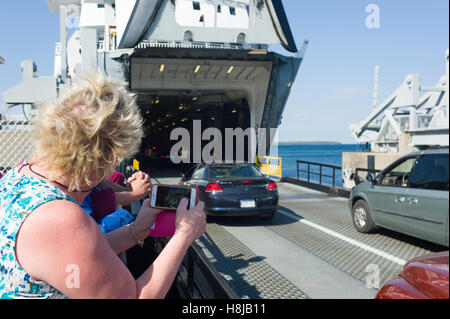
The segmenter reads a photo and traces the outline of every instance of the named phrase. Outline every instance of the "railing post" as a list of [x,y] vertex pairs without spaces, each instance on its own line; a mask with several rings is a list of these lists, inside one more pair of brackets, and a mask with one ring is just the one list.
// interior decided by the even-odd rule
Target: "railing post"
[[320,169],[319,180],[319,184],[322,185],[322,165],[320,165]]
[[188,257],[187,274],[187,291],[192,295],[194,284],[194,262],[192,254],[191,248],[188,253]]
[[310,182],[310,164],[308,161],[308,182]]
[[301,179],[299,177],[299,162],[297,159],[297,180]]
[[333,166],[333,187],[335,187],[335,169]]

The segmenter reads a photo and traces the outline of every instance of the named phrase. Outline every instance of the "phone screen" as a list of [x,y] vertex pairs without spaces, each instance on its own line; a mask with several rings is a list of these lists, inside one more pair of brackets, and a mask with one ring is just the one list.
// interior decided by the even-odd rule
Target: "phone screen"
[[186,188],[173,187],[158,185],[155,203],[156,208],[157,207],[170,208],[177,209],[181,199],[186,198],[189,200],[191,199],[191,193],[192,189]]

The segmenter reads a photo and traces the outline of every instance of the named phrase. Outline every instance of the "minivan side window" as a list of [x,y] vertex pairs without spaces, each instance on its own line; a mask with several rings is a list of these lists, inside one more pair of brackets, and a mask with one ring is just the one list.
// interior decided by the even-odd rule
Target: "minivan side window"
[[409,158],[403,161],[397,165],[393,168],[384,173],[381,177],[380,185],[389,186],[403,187],[407,187],[408,183],[408,179],[415,162],[417,158],[413,157],[414,158]]
[[429,155],[424,155],[418,158],[409,180],[409,187],[419,189],[440,190],[449,191],[449,158],[448,154],[431,154]]

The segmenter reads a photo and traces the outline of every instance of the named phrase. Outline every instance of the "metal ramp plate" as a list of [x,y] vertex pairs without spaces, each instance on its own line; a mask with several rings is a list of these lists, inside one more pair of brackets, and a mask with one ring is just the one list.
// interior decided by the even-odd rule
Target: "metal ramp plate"
[[262,258],[257,256],[243,244],[222,227],[216,224],[208,224],[206,233],[197,242],[213,265],[225,278],[238,295],[244,299],[306,299],[309,297],[278,272],[266,263]]

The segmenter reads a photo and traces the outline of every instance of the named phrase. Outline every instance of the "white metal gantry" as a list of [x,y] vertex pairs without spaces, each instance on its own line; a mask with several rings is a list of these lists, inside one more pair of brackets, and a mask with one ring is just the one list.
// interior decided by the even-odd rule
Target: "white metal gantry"
[[[373,111],[360,123],[350,125],[350,131],[358,143],[370,143],[374,152],[397,152],[399,136],[405,133],[411,133],[411,146],[419,147],[436,146],[449,146],[449,140],[449,94],[448,90],[449,66],[449,49],[445,52],[446,64],[446,74],[442,76],[436,85],[432,87],[421,86],[419,74],[410,74],[396,90],[380,104],[375,106]],[[375,91],[378,86],[378,75],[376,75]],[[374,100],[377,100],[377,93],[374,93]],[[380,71],[377,67],[376,74]]]

